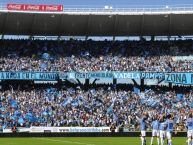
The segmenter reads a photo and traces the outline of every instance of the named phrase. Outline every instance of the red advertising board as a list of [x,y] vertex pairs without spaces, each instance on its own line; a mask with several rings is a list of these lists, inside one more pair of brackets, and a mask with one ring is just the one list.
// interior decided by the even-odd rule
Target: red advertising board
[[24,6],[26,11],[42,11],[42,6],[40,5],[33,5],[29,4],[31,5],[26,5]]
[[47,11],[63,11],[63,5],[44,5],[44,10]]
[[47,11],[56,12],[63,11],[63,5],[43,5],[27,4],[7,4],[7,9],[10,10],[30,11]]
[[7,4],[7,9],[10,10],[24,10],[24,5],[20,4]]

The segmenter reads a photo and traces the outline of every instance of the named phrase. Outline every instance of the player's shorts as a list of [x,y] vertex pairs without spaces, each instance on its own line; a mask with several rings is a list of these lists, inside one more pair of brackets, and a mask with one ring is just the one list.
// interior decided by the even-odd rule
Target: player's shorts
[[160,138],[165,138],[166,136],[166,131],[164,131],[160,130]]
[[193,130],[188,130],[187,133],[187,137],[193,137]]
[[170,140],[172,139],[172,132],[168,131],[167,130],[166,135],[167,139]]
[[146,131],[141,131],[141,135],[142,137],[146,137]]
[[153,130],[152,132],[152,136],[155,137],[159,137],[159,130]]

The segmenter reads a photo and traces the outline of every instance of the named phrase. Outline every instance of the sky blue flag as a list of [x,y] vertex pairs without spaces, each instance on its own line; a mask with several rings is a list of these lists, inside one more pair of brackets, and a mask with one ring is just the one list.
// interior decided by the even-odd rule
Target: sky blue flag
[[181,101],[183,99],[184,95],[185,94],[177,94],[177,101]]
[[48,59],[50,58],[50,54],[46,53],[43,53],[42,58],[43,59],[49,60]]
[[10,105],[12,108],[16,108],[17,106],[17,101],[13,99],[11,99],[10,104]]
[[71,103],[72,99],[73,98],[69,97],[67,98],[63,101],[62,106],[64,106],[64,107],[69,104]]
[[78,99],[74,99],[73,101],[72,99],[71,105],[74,106],[78,106],[79,104],[79,100]]
[[42,114],[45,116],[49,115],[48,114],[45,110]]
[[113,119],[117,121],[118,119],[117,115],[114,113],[113,114]]
[[24,124],[24,120],[21,116],[18,120],[18,122],[21,126],[22,125]]
[[15,116],[20,116],[22,114],[18,111],[20,110],[16,110],[14,113]]
[[31,122],[34,122],[38,119],[34,116],[33,115],[33,114],[29,112],[28,112],[25,117],[25,119]]
[[139,94],[140,93],[140,89],[136,87],[133,88],[134,93]]
[[41,63],[40,66],[41,69],[46,69],[47,68],[47,64],[45,63]]
[[95,89],[91,89],[90,91],[93,96],[96,95],[96,90]]
[[8,126],[5,124],[2,126],[3,128],[4,129]]
[[113,110],[114,104],[116,100],[116,98],[112,98],[112,103],[108,109],[107,110],[107,114],[112,113],[113,113]]
[[25,117],[27,119],[32,116],[33,116],[32,113],[28,112]]
[[10,116],[10,119],[13,120],[17,120],[17,116]]
[[107,110],[107,114],[109,114],[113,113],[113,106],[111,105]]
[[2,107],[0,109],[3,113],[5,110],[5,109],[6,108]]

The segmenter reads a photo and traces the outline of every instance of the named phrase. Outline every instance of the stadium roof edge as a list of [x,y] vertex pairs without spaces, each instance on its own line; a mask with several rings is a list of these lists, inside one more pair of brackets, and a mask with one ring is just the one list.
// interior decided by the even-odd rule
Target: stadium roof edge
[[61,12],[51,12],[47,11],[49,12],[37,11],[16,11],[4,10],[0,10],[0,13],[19,13],[23,14],[21,13],[28,14],[53,14],[51,15],[58,14],[75,15],[162,15],[179,14],[193,14],[193,10],[191,11],[172,11],[160,12],[162,11],[158,12],[134,12],[136,11],[132,12],[117,12],[119,11],[115,12],[107,11],[101,12],[103,11],[99,12],[101,11],[96,12],[88,11],[77,11]]
[[104,8],[94,12],[94,9],[87,9],[79,8],[65,10],[61,12],[48,12],[26,11],[12,11],[0,8],[0,34],[7,35],[27,35],[34,36],[32,35],[67,36],[172,36],[193,35],[193,7],[189,7],[189,9],[181,9],[181,12],[178,6],[178,11],[171,10],[165,11],[166,7],[163,11],[117,11],[105,10]]

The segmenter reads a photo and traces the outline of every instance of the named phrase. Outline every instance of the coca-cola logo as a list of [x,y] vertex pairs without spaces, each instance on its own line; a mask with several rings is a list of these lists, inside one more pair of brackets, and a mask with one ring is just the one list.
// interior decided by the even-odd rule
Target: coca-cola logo
[[47,6],[46,5],[45,10],[50,11],[55,11],[59,10],[59,7],[57,6]]
[[40,10],[40,6],[38,5],[27,5],[26,8],[26,10]]
[[8,9],[19,10],[23,9],[22,8],[22,5],[14,5],[10,4],[9,6],[8,4]]
[[31,11],[61,11],[63,10],[63,6],[61,5],[39,5],[23,4],[7,4],[7,9],[10,10],[16,10]]

